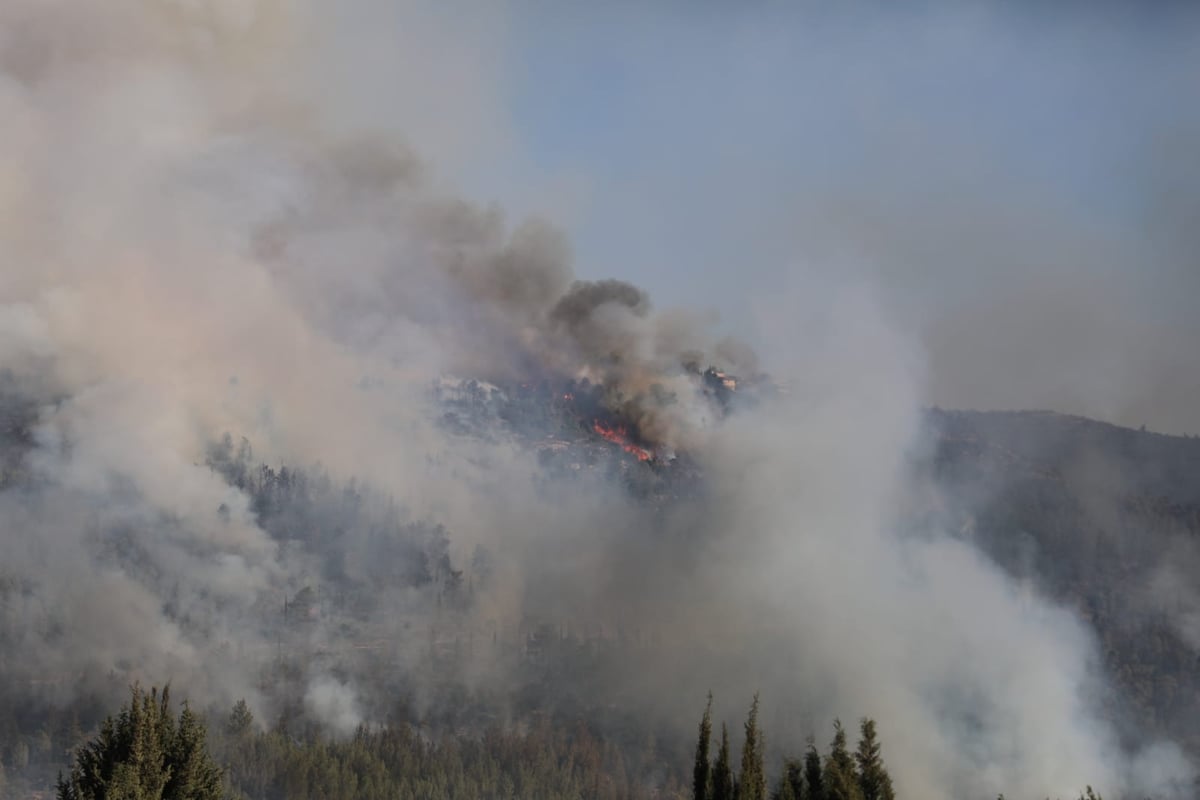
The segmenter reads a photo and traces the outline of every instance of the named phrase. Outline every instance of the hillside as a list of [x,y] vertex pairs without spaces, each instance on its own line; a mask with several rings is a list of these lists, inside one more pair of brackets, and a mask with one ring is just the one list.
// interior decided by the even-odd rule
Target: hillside
[[[638,671],[661,659],[663,631],[634,622],[616,629],[543,605],[514,624],[498,623],[488,606],[504,578],[505,552],[483,546],[457,548],[455,531],[435,519],[414,517],[393,498],[372,488],[372,475],[338,478],[315,466],[270,466],[257,461],[250,443],[226,437],[209,448],[206,467],[246,501],[254,522],[279,549],[280,594],[258,599],[246,619],[220,621],[202,616],[174,577],[156,565],[155,537],[172,536],[172,519],[93,521],[88,540],[96,565],[125,572],[166,600],[161,610],[187,638],[209,641],[219,625],[221,667],[256,675],[264,724],[276,732],[304,740],[366,719],[466,741],[501,730],[573,731],[584,719],[615,762],[637,763],[647,792],[678,784],[689,742],[663,712],[647,709]],[[1116,691],[1097,684],[1105,714],[1131,745],[1151,736],[1179,741],[1193,757],[1200,756],[1200,606],[1194,578],[1200,558],[1200,440],[1126,429],[1090,420],[1042,412],[987,413],[933,409],[924,414],[922,435],[911,455],[913,493],[938,499],[913,503],[906,526],[934,525],[978,546],[1021,586],[1073,609],[1095,632],[1102,675]],[[445,412],[441,424],[459,438],[517,437],[546,475],[616,483],[635,512],[660,521],[705,500],[705,474],[689,453],[656,451],[630,420],[611,410],[596,387],[499,387],[470,382],[434,391]],[[150,677],[133,654],[119,654],[124,671],[84,653],[66,669],[47,670],[42,661],[69,623],[44,601],[50,586],[0,567],[0,712],[0,753],[13,787],[44,787],[130,679]],[[57,488],[39,476],[34,462],[39,403],[8,390],[0,414],[0,488],[12,502],[35,505],[53,500]],[[686,549],[695,543],[667,538],[656,546]],[[224,504],[211,512],[227,526],[233,512]],[[736,397],[714,396],[728,410]]]
[[1200,624],[1197,576],[1200,568],[1200,439],[1156,434],[1048,412],[974,412],[931,410],[926,420],[932,448],[924,467],[953,502],[949,523],[961,535],[982,547],[1006,571],[1076,611],[1094,629],[1105,673],[1119,690],[1107,700],[1111,713],[1135,720],[1138,727],[1185,742],[1190,752],[1200,754]]

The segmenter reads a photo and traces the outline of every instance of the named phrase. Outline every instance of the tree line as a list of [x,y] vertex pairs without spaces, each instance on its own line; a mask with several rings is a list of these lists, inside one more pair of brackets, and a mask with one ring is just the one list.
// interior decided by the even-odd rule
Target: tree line
[[860,723],[860,738],[855,752],[849,750],[846,732],[839,719],[834,721],[834,735],[827,752],[822,756],[811,739],[803,756],[785,758],[779,779],[769,796],[764,760],[764,735],[758,723],[759,697],[755,695],[744,725],[744,738],[739,767],[735,776],[730,757],[730,746],[727,726],[722,722],[720,740],[715,758],[709,758],[712,742],[712,697],[711,692],[699,725],[692,784],[692,800],[853,800],[895,800],[891,779],[884,764],[874,721],[864,717]]
[[[835,719],[833,737],[822,754],[811,739],[803,755],[785,759],[769,793],[757,694],[747,715],[739,763],[732,762],[728,728],[722,722],[719,742],[713,742],[712,694],[700,720],[690,794],[679,770],[648,756],[633,756],[579,724],[571,728],[543,721],[522,732],[493,729],[476,736],[431,737],[403,723],[373,730],[363,726],[346,739],[298,739],[281,730],[260,730],[247,704],[241,700],[211,733],[202,717],[184,704],[178,714],[171,707],[168,689],[146,691],[134,685],[127,705],[104,721],[96,735],[76,750],[72,768],[57,782],[57,800],[341,800],[486,798],[500,800],[684,800],[896,800],[873,719],[860,719],[858,745],[851,751],[845,728]],[[1102,800],[1089,786],[1079,800]]]
[[374,729],[363,726],[347,738],[300,738],[280,728],[262,730],[244,700],[237,703],[227,717],[209,731],[202,719],[185,705],[177,715],[170,707],[168,692],[133,687],[128,705],[101,725],[99,733],[76,751],[73,767],[57,781],[57,800],[345,800],[448,800],[455,798],[510,800],[663,800],[682,797],[685,789],[673,770],[659,761],[653,748],[635,754],[588,729],[587,725],[557,726],[543,718],[522,731],[491,729],[472,736],[435,736],[403,723]]

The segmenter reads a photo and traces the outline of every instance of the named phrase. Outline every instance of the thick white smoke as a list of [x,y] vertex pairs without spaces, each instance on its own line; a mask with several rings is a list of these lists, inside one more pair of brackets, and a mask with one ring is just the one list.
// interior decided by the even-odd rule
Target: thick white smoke
[[[18,483],[0,493],[4,568],[30,582],[25,598],[4,620],[36,669],[62,675],[91,670],[178,681],[187,691],[220,703],[257,695],[257,668],[275,645],[260,619],[318,568],[265,534],[244,496],[204,465],[206,447],[227,431],[248,437],[266,462],[322,463],[336,476],[365,475],[419,518],[444,522],[457,548],[483,543],[498,556],[486,613],[498,626],[541,615],[572,625],[645,630],[659,643],[615,672],[626,694],[686,730],[708,687],[734,712],[756,688],[777,711],[767,730],[791,746],[834,715],[877,717],[900,790],[909,797],[1070,794],[1089,782],[1118,790],[1185,775],[1185,764],[1167,747],[1151,766],[1118,750],[1114,735],[1090,710],[1093,646],[1078,621],[1019,590],[969,547],[928,530],[918,537],[897,531],[907,457],[917,430],[921,357],[891,328],[865,288],[809,285],[763,315],[780,350],[765,361],[790,391],[721,426],[701,419],[683,357],[752,364],[744,349],[718,342],[702,315],[656,313],[642,292],[624,283],[574,283],[563,236],[541,221],[510,227],[500,214],[450,197],[395,131],[425,125],[421,103],[380,115],[361,112],[365,101],[390,103],[391,59],[344,59],[347,39],[381,15],[382,3],[10,0],[0,8],[0,259],[0,366],[37,402],[34,447]],[[508,379],[531,373],[590,378],[635,399],[656,384],[675,393],[677,404],[627,409],[655,439],[688,447],[705,470],[708,492],[696,505],[651,514],[599,478],[545,492],[530,455],[510,445],[453,439],[438,428],[425,389],[441,373]],[[342,732],[365,716],[353,678],[316,676],[303,695],[308,710]]]

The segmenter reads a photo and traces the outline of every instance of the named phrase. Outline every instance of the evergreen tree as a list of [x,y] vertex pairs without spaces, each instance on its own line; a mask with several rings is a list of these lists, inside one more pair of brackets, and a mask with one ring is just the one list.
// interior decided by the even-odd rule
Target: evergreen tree
[[693,800],[710,800],[711,770],[709,758],[711,731],[711,717],[712,693],[709,691],[706,707],[699,726],[699,733],[693,775]]
[[225,726],[227,735],[234,737],[240,737],[252,731],[254,720],[253,715],[244,699],[239,699],[231,711]]
[[171,771],[162,797],[180,800],[207,800],[221,797],[222,772],[209,756],[206,749],[206,732],[203,723],[185,703],[181,712],[175,734],[166,751]]
[[804,758],[804,771],[807,800],[825,800],[825,792],[821,757],[811,737]]
[[858,784],[864,800],[894,800],[892,783],[881,758],[881,748],[876,735],[875,721],[864,717],[860,724],[860,738],[855,758],[857,769]]
[[830,750],[825,759],[823,772],[824,794],[825,800],[863,800],[861,791],[859,787],[853,758],[848,749],[845,731],[839,719],[835,721],[835,734],[830,746]]
[[800,759],[788,758],[784,763],[779,789],[775,796],[779,800],[804,800],[804,765]]
[[155,687],[148,694],[135,684],[131,689],[131,702],[116,716],[105,719],[97,737],[77,751],[74,766],[66,779],[59,778],[57,792],[58,800],[218,800],[221,796],[221,774],[207,753],[203,723],[185,706],[177,726],[169,706],[169,689],[164,689],[160,697]]
[[733,777],[730,763],[728,735],[726,726],[722,722],[721,742],[716,763],[712,773],[712,800],[734,800],[734,794]]
[[745,740],[742,752],[741,767],[738,783],[738,800],[767,800],[763,759],[763,750],[762,735],[757,723],[759,700],[758,693],[755,693],[745,726]]

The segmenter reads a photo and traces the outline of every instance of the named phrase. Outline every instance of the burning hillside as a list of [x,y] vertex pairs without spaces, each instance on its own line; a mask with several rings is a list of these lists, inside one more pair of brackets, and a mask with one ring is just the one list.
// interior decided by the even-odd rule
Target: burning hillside
[[622,425],[609,426],[599,420],[594,420],[592,429],[602,438],[621,448],[625,452],[632,455],[640,461],[649,461],[655,457],[651,451],[633,442],[626,428]]
[[[685,440],[743,406],[751,405],[769,391],[778,389],[764,377],[743,380],[712,367],[702,372],[691,367],[680,372],[688,379],[671,392],[654,383],[648,390],[629,397],[621,390],[582,379],[523,382],[499,385],[476,380],[443,379],[434,386],[434,396],[442,411],[442,423],[456,433],[491,439],[504,430],[544,451],[580,454],[601,445],[604,451],[618,453],[636,462],[663,466],[673,464],[688,450]],[[675,424],[664,429],[662,419],[671,419]],[[681,398],[680,386],[687,390],[689,396]]]

